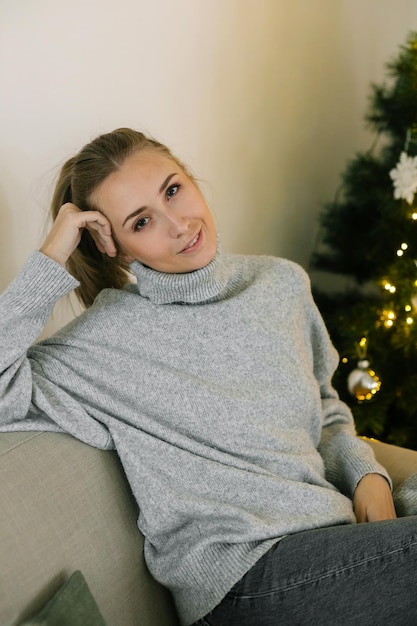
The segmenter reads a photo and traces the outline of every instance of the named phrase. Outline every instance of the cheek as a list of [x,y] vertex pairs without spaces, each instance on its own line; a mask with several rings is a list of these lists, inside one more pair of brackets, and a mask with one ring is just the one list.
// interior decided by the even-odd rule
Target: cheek
[[156,258],[161,255],[161,248],[163,248],[163,241],[160,236],[155,231],[151,233],[142,232],[133,234],[124,240],[124,244],[123,249],[125,253],[131,255],[135,258],[151,259]]
[[115,243],[118,253],[126,259],[126,260],[131,257],[133,261],[138,247],[135,243],[136,243],[134,234],[127,234],[123,232],[119,234],[113,231],[113,239]]

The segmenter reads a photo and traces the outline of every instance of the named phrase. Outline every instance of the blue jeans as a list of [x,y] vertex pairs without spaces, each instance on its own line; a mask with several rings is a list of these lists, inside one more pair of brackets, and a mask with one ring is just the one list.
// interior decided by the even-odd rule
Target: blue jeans
[[371,523],[346,525],[303,532],[283,539],[261,558],[233,588],[213,611],[195,624],[201,626],[357,626],[382,626],[417,625],[417,517],[407,517],[401,519]]

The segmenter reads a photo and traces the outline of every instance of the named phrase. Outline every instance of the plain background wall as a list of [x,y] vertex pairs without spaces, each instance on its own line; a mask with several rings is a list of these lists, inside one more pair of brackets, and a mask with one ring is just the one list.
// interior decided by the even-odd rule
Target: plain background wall
[[[66,3],[53,0],[0,0],[0,290],[4,289],[42,239],[53,181],[61,164],[91,138],[120,126],[133,126],[168,144],[203,182],[203,189],[215,214],[226,250],[285,256],[307,267],[319,230],[318,216],[324,203],[334,196],[347,159],[372,143],[363,121],[371,83],[385,79],[385,63],[395,54],[411,29],[417,30],[417,0],[72,0]],[[50,331],[73,315],[66,302],[56,311]]]

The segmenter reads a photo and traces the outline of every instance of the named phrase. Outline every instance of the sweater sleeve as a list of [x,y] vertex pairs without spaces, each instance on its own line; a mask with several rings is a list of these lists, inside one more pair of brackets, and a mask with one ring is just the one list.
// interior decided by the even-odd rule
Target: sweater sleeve
[[314,302],[309,288],[308,292],[309,300],[307,307],[309,318],[310,337],[313,352],[314,374],[319,384],[320,390],[322,410],[322,432],[319,447],[319,451],[324,461],[327,479],[346,495],[352,498],[357,485],[363,476],[370,473],[377,473],[383,475],[391,485],[391,481],[387,472],[376,460],[371,447],[357,436],[352,415],[348,406],[339,399],[338,395],[331,382],[339,360],[337,352],[331,342],[329,335],[322,318]]
[[[40,252],[34,252],[28,260],[21,271],[0,297],[0,340],[2,348],[0,355],[0,431],[45,431],[70,432],[77,437],[77,433],[59,423],[59,407],[65,402],[71,402],[71,398],[65,398],[59,386],[41,377],[35,359],[30,356],[30,348],[40,335],[58,299],[72,291],[79,283],[63,267]],[[109,447],[109,433],[103,425],[95,422],[90,430],[90,436],[82,439],[87,443],[104,448]],[[83,410],[74,403],[72,409],[82,415]],[[59,349],[53,358],[59,358]]]

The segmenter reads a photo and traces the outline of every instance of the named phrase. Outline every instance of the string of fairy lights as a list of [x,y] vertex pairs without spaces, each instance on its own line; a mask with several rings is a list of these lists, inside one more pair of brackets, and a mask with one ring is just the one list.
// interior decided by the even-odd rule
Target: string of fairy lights
[[[396,322],[397,316],[396,312],[392,308],[388,308],[381,311],[380,320],[386,328],[392,328]],[[410,302],[404,305],[405,320],[405,324],[411,326],[415,321],[416,306],[417,302],[415,296]],[[392,295],[396,293],[397,287],[388,280],[384,279],[382,284],[383,288]],[[403,242],[396,252],[397,257],[401,258],[406,254],[409,249],[409,243]],[[414,212],[410,215],[412,220],[417,221],[417,212]],[[417,277],[413,282],[413,286],[417,289]],[[417,261],[414,262],[417,268]]]

